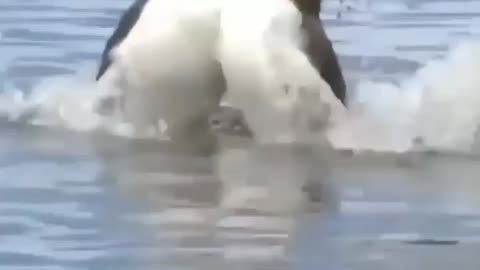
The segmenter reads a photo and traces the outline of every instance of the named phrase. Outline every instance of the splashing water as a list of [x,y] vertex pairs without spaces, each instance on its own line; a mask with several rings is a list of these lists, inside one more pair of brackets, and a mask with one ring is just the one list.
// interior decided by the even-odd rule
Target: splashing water
[[391,83],[364,81],[359,84],[356,92],[356,96],[352,98],[351,111],[353,122],[352,127],[361,147],[381,147],[395,149],[408,148],[415,138],[421,138],[426,146],[451,150],[470,151],[475,144],[477,129],[480,122],[480,110],[478,106],[480,102],[480,79],[476,73],[480,66],[480,43],[473,41],[463,42],[453,47],[445,58],[429,61],[411,77],[396,85]]
[[88,132],[102,130],[109,132],[115,135],[126,136],[133,136],[127,123],[121,123],[117,121],[112,117],[100,115],[97,110],[98,102],[109,94],[106,90],[100,89],[93,79],[93,72],[82,70],[74,74],[66,76],[64,75],[45,79],[36,85],[30,94],[26,94],[20,89],[9,87],[6,88],[0,97],[0,115],[8,120],[14,122],[25,122],[33,125],[55,127],[60,127],[77,131]]
[[[480,42],[474,40],[463,42],[452,48],[446,57],[429,61],[413,75],[398,84],[386,82],[360,81],[350,99],[349,121],[340,125],[338,129],[333,131],[330,137],[336,146],[348,148],[405,151],[411,148],[415,138],[422,138],[423,143],[429,147],[467,151],[475,150],[477,142],[477,129],[480,122],[480,78],[476,75],[480,67]],[[99,100],[109,94],[97,85],[91,71],[82,70],[73,75],[49,78],[36,85],[31,93],[27,94],[4,83],[4,90],[0,96],[0,115],[10,121],[22,121],[30,124],[64,128],[88,132],[101,130],[122,136],[134,136],[129,125],[98,113],[96,110]]]

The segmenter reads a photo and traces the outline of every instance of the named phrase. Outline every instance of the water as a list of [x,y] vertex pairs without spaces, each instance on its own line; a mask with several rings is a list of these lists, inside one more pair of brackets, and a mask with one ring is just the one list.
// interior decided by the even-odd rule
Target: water
[[[2,122],[0,141],[0,269],[190,269],[278,269],[286,266],[280,249],[286,244],[285,233],[297,231],[295,239],[289,242],[293,259],[289,269],[452,269],[477,269],[480,228],[476,177],[480,160],[475,154],[445,152],[396,154],[368,153],[352,157],[346,152],[332,159],[332,175],[338,206],[322,197],[324,204],[307,203],[304,210],[298,195],[295,172],[300,171],[275,155],[259,158],[256,173],[262,176],[275,172],[276,182],[263,184],[270,196],[258,206],[277,210],[276,214],[235,212],[223,216],[219,206],[222,199],[220,179],[233,179],[246,170],[243,144],[219,157],[224,170],[217,174],[216,159],[172,151],[167,144],[89,131],[103,121],[89,112],[89,107],[96,98],[93,77],[101,49],[118,17],[130,1],[124,0],[85,1],[1,0],[0,5],[0,109],[17,122]],[[480,84],[476,80],[478,45],[468,42],[454,54],[449,52],[452,45],[476,39],[480,1],[389,0],[348,1],[341,7],[334,0],[326,1],[323,14],[327,30],[334,42],[354,97],[352,103],[355,110],[364,111],[357,124],[373,122],[364,143],[390,148],[402,148],[412,136],[420,134],[432,145],[463,151],[470,148],[478,121],[475,91]],[[444,240],[431,245],[411,245],[405,241],[420,239]],[[226,189],[234,192],[226,198],[241,197],[234,182],[227,182]],[[429,65],[423,73],[414,73],[430,61],[451,57]],[[420,88],[429,93],[429,98],[419,99]],[[340,216],[327,211],[337,206]],[[35,115],[34,126],[30,122],[29,113]],[[102,123],[106,130],[113,131],[109,126]],[[419,114],[417,104],[423,104]],[[421,119],[421,125],[411,119]]]

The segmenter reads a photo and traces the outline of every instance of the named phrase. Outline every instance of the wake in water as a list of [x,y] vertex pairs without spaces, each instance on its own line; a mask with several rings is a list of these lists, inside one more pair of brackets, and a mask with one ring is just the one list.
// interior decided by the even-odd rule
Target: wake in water
[[398,84],[364,81],[359,84],[356,91],[357,95],[352,98],[351,113],[353,130],[360,132],[356,138],[360,138],[358,146],[370,148],[382,147],[387,150],[396,148],[405,150],[410,147],[413,141],[422,141],[424,145],[434,148],[463,151],[473,151],[477,142],[477,131],[480,121],[480,91],[480,79],[477,75],[480,65],[480,43],[473,41],[461,43],[452,48],[446,57],[428,62],[411,77]]
[[[462,43],[455,47],[442,59],[431,60],[411,76],[398,84],[361,80],[354,91],[350,91],[349,106],[346,119],[340,116],[335,125],[328,132],[328,136],[333,145],[338,148],[367,149],[405,151],[411,148],[415,142],[434,148],[443,148],[466,151],[475,150],[477,142],[477,130],[480,123],[480,94],[478,90],[480,86],[480,79],[477,75],[480,65],[480,42],[471,41]],[[100,114],[98,109],[103,98],[116,94],[94,81],[94,67],[90,66],[73,75],[48,78],[36,85],[31,93],[27,94],[8,85],[8,78],[4,79],[0,100],[0,116],[8,121],[63,128],[84,132],[102,131],[121,136],[137,136],[130,125],[111,115]],[[286,48],[298,47],[298,38],[287,36],[289,22],[292,18],[279,16],[277,30],[273,29],[271,33],[282,30],[285,38],[265,45],[256,51],[258,57],[251,59],[258,71],[259,77],[283,77],[290,75],[292,81],[309,79],[302,68],[297,74],[290,69],[284,70],[264,63],[274,50],[279,50],[280,45]],[[262,21],[251,18],[248,22],[231,19],[232,44],[222,50],[230,49],[232,57],[225,56],[231,66],[239,65],[239,57],[234,53],[239,50],[253,52],[254,46],[238,46],[234,37],[255,38],[248,30]],[[269,129],[281,125],[271,120],[280,118],[262,108],[262,113],[256,113],[251,119],[267,133]],[[259,10],[265,20],[269,13],[276,9],[281,10],[280,2],[272,1],[265,5],[264,10]],[[230,72],[231,81],[240,81],[240,86],[251,85],[251,80],[241,81],[246,76],[242,72]],[[285,60],[289,63],[304,63],[302,57],[297,54],[284,54]],[[252,0],[252,4],[241,4],[231,10],[245,9],[247,15],[251,5],[256,5]],[[210,10],[209,5],[217,6],[221,2],[213,0],[200,6]],[[144,70],[153,70],[157,66],[145,64]],[[341,111],[338,104],[330,104],[334,111]],[[156,137],[160,135],[152,132],[145,136]],[[269,93],[267,97],[278,98],[273,94]],[[283,71],[282,76],[271,75]],[[168,60],[175,61],[177,54]],[[152,55],[148,53],[146,59],[150,59]],[[260,42],[255,40],[254,45]]]
[[[413,75],[398,84],[384,82],[360,81],[350,99],[348,124],[331,132],[336,135],[330,137],[334,145],[350,148],[405,151],[409,149],[416,138],[421,138],[425,145],[435,148],[444,148],[463,151],[474,151],[478,142],[478,126],[480,122],[480,77],[476,74],[480,67],[480,43],[476,41],[462,42],[453,48],[444,58],[429,61]],[[5,120],[17,122],[21,121],[34,125],[51,126],[89,132],[101,130],[120,136],[133,136],[128,124],[119,122],[112,117],[99,114],[97,109],[102,98],[110,94],[97,86],[93,79],[93,71],[82,71],[72,75],[48,78],[36,85],[31,93],[27,95],[22,90],[9,87],[7,77],[4,91],[0,97],[0,114]],[[353,137],[351,141],[350,131]]]
[[20,89],[10,87],[6,88],[0,97],[0,113],[3,119],[10,122],[21,122],[32,125],[38,126],[63,128],[75,131],[91,132],[96,131],[105,131],[114,135],[125,136],[133,136],[131,129],[127,123],[123,123],[116,121],[113,117],[102,115],[98,112],[98,106],[103,99],[112,94],[103,89],[100,89],[94,80],[92,80],[93,72],[85,70],[82,70],[74,74],[67,76],[58,76],[45,79],[36,85],[33,89],[30,94],[26,94]]

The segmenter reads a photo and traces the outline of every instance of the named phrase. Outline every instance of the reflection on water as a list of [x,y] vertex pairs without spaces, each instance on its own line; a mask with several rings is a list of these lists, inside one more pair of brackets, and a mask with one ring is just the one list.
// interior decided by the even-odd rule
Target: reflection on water
[[[480,231],[478,210],[466,206],[475,204],[477,190],[476,177],[478,158],[459,154],[411,153],[407,155],[366,153],[354,155],[347,152],[329,152],[328,167],[321,168],[319,161],[312,170],[305,170],[307,155],[299,149],[257,148],[227,148],[221,155],[211,158],[175,151],[157,142],[135,141],[100,135],[94,136],[54,130],[4,125],[3,147],[0,198],[0,233],[7,244],[1,251],[0,264],[8,266],[51,266],[130,269],[175,266],[191,269],[224,269],[230,267],[261,269],[315,269],[322,266],[335,269],[350,267],[357,269],[386,268],[403,269],[406,265],[412,269],[463,264],[466,269],[474,269],[476,263],[475,252]],[[308,200],[301,188],[313,173],[324,177],[327,168],[330,176],[316,183],[316,202]],[[422,243],[422,239],[445,242]]]
[[[239,269],[445,269],[455,268],[476,270],[480,231],[477,193],[478,157],[455,153],[360,154],[300,148],[254,147],[243,139],[231,137],[222,140],[228,147],[215,157],[199,156],[176,150],[163,143],[114,137],[103,134],[86,134],[56,129],[1,123],[0,143],[0,268],[11,269]],[[406,76],[428,59],[443,55],[452,41],[477,35],[476,27],[480,1],[413,1],[357,0],[345,1],[353,8],[342,11],[341,19],[337,19],[338,2],[325,0],[324,16],[328,31],[335,43],[350,86],[363,78],[397,81]],[[126,0],[81,1],[39,0],[21,1],[7,0],[0,3],[0,89],[4,92],[18,87],[27,93],[44,78],[54,75],[71,74],[88,67],[93,69],[106,37],[122,11],[131,2]],[[442,241],[430,243],[422,239]]]

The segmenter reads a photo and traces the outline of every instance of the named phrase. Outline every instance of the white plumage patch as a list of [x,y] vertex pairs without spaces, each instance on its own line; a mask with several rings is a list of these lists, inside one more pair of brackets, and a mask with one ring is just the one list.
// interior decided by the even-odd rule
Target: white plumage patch
[[221,18],[221,33],[219,45],[219,53],[223,71],[227,80],[229,101],[235,107],[241,108],[245,115],[246,120],[259,141],[288,141],[309,140],[318,136],[332,119],[337,119],[344,115],[343,107],[340,102],[333,94],[329,86],[318,74],[316,70],[310,63],[304,51],[304,40],[301,29],[302,16],[291,1],[279,0],[244,0],[231,2],[223,8]]
[[[303,50],[303,39],[300,26],[301,15],[292,2],[284,0],[150,0],[146,5],[138,21],[127,37],[113,52],[113,64],[105,77],[117,82],[125,96],[124,113],[127,120],[134,123],[139,131],[157,123],[159,119],[165,120],[171,136],[182,136],[199,116],[208,114],[216,109],[225,89],[230,104],[242,110],[249,126],[259,141],[297,140],[309,138],[327,125],[333,115],[340,115],[343,107],[333,94],[328,85],[309,62]],[[226,90],[221,76],[226,79]]]
[[169,135],[173,137],[178,136],[192,124],[199,115],[207,114],[216,109],[224,89],[221,79],[221,72],[220,67],[214,56],[215,46],[219,29],[219,14],[220,10],[215,3],[219,1],[165,0],[150,0],[145,6],[141,15],[136,24],[122,43],[112,51],[113,64],[105,77],[115,82],[115,86],[119,86],[124,97],[122,115],[136,127],[137,132],[142,132],[156,125],[161,118],[167,123]]

